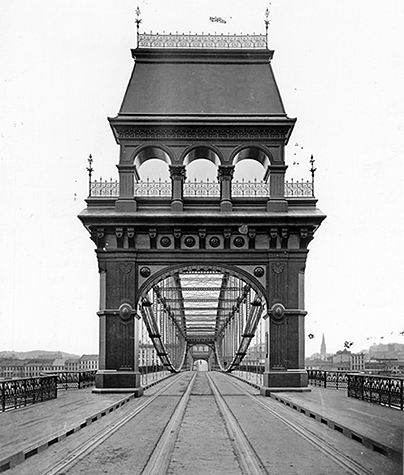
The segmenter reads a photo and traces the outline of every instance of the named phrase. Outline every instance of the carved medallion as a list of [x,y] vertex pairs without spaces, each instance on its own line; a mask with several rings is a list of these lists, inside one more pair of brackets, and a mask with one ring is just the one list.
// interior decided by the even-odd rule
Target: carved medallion
[[149,267],[142,267],[139,272],[140,272],[140,275],[145,278],[149,277],[151,275],[151,271]]
[[275,320],[281,320],[284,316],[285,308],[282,304],[278,303],[276,304],[274,304],[272,308],[272,314]]
[[211,246],[211,247],[216,248],[220,245],[220,239],[218,237],[214,236],[210,238],[209,242]]
[[126,303],[123,303],[119,308],[119,314],[122,320],[126,321],[130,319],[132,315],[133,310],[130,304]]
[[263,276],[265,272],[263,267],[258,266],[258,267],[255,268],[253,273],[254,273],[255,276],[259,278]]
[[245,243],[245,239],[242,237],[241,236],[237,236],[234,240],[233,242],[235,246],[239,248],[243,247]]
[[194,237],[190,236],[186,237],[188,238],[185,238],[184,242],[187,247],[194,247],[196,243],[196,241]]
[[160,240],[160,242],[161,246],[166,248],[170,246],[171,245],[171,241],[170,237],[166,236],[163,236]]

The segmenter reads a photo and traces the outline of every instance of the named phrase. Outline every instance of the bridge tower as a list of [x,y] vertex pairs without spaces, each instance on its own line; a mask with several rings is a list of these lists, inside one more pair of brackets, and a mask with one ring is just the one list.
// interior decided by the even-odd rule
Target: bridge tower
[[[100,367],[96,380],[97,391],[133,391],[141,395],[136,348],[138,318],[145,318],[150,335],[164,364],[171,365],[153,314],[153,305],[146,296],[154,288],[159,304],[175,324],[175,336],[183,348],[206,344],[216,348],[215,357],[224,371],[234,369],[242,360],[260,317],[266,319],[266,360],[263,394],[278,390],[305,390],[308,382],[304,364],[304,321],[306,313],[304,305],[304,275],[309,243],[325,216],[317,207],[312,182],[285,182],[285,149],[296,121],[286,115],[271,66],[273,51],[269,50],[264,35],[229,36],[221,35],[154,35],[138,34],[138,46],[132,52],[134,67],[119,113],[109,121],[120,150],[118,168],[120,180],[115,183],[91,183],[87,206],[79,216],[95,244],[100,276]],[[191,274],[202,279],[210,275],[222,275],[218,300],[223,303],[240,281],[240,289],[226,315],[219,318],[221,302],[213,313],[217,322],[191,325],[192,315],[179,301],[177,320],[167,298],[161,296],[160,282],[172,282],[164,285],[180,299],[184,292],[184,276]],[[187,166],[202,157],[217,166],[217,182],[199,185],[187,182]],[[170,180],[169,184],[141,182],[141,166],[150,159],[160,159],[169,166]],[[235,167],[245,159],[255,160],[263,166],[262,182],[238,183],[233,180]],[[240,346],[227,344],[223,336],[231,328],[238,335]],[[232,318],[244,301],[249,314],[233,324]],[[253,290],[254,298],[247,302],[249,289]],[[220,358],[227,352],[227,359]]]

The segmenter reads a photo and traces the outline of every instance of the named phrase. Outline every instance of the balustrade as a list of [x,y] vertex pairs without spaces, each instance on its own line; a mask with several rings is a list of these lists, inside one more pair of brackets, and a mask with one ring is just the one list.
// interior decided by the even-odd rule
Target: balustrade
[[[143,181],[134,182],[134,195],[137,197],[172,197],[172,180],[153,180],[147,179]],[[232,197],[270,197],[270,187],[268,182],[256,180],[246,180],[242,179],[241,181],[231,181],[231,193]],[[196,179],[193,181],[185,181],[183,184],[183,195],[186,197],[220,197],[220,183],[212,180],[198,181]],[[119,181],[109,181],[100,179],[100,181],[92,181],[90,187],[90,197],[119,197]],[[285,197],[314,197],[313,183],[309,181],[292,181],[285,181]]]

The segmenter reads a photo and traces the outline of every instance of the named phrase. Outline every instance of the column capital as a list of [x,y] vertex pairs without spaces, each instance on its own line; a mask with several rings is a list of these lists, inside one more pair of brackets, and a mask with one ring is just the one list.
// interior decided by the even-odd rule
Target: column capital
[[234,172],[235,166],[231,165],[219,165],[218,169],[218,173],[217,177],[219,181],[226,180],[231,181],[234,175]]
[[183,165],[169,165],[170,177],[173,180],[185,180],[186,178],[186,167]]

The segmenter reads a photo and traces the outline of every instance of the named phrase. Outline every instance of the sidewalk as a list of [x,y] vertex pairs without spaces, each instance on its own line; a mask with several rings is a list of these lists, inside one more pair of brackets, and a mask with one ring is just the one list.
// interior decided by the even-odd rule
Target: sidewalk
[[0,473],[5,471],[62,439],[78,431],[134,399],[133,394],[92,394],[92,388],[74,389],[59,392],[57,398],[52,400],[0,413]]
[[348,397],[346,390],[326,389],[310,386],[311,392],[298,393],[280,392],[272,393],[270,397],[322,423],[371,449],[402,462],[403,452],[403,438],[404,416],[403,411],[390,408]]

